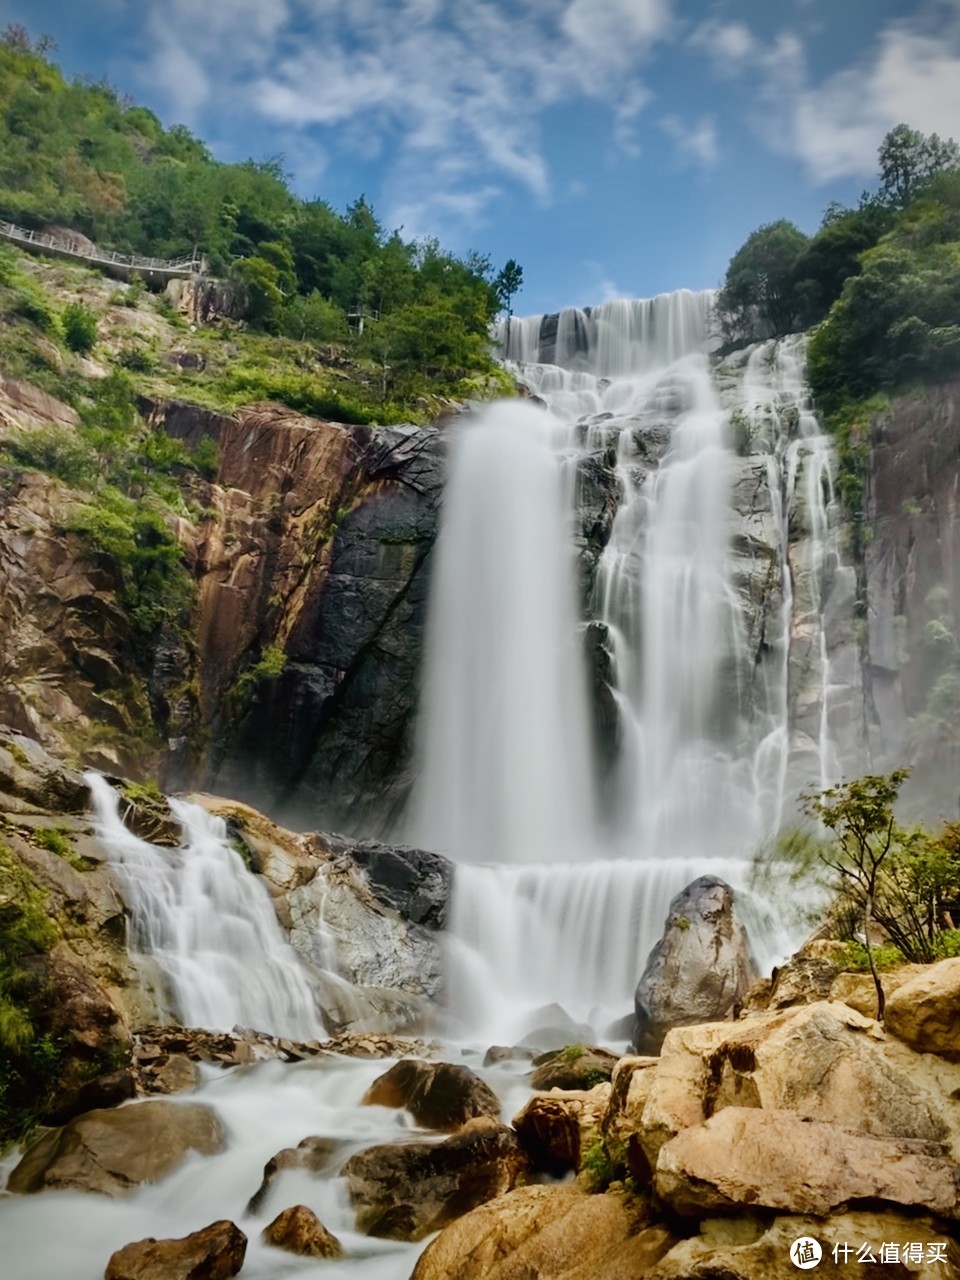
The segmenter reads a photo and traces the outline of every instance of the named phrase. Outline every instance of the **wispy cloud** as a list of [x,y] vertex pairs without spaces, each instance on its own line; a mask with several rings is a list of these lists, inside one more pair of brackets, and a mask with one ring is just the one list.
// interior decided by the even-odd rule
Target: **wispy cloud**
[[659,119],[660,128],[676,143],[678,156],[681,161],[693,161],[708,169],[713,167],[719,161],[719,150],[717,132],[714,121],[707,115],[692,123],[685,123],[678,115],[668,114]]

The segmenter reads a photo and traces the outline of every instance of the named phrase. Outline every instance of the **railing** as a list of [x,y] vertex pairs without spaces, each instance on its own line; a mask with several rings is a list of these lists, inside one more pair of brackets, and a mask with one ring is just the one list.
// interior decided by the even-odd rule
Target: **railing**
[[0,237],[14,242],[69,255],[85,261],[143,271],[185,275],[199,272],[202,260],[196,255],[176,260],[167,260],[137,255],[129,255],[101,249],[94,245],[87,246],[78,239],[25,229],[0,219]]

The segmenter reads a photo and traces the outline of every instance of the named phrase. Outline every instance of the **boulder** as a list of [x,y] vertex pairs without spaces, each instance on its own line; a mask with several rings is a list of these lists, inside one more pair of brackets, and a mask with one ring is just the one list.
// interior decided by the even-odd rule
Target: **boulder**
[[52,1189],[71,1189],[100,1192],[110,1196],[122,1196],[141,1183],[158,1181],[178,1168],[191,1152],[211,1156],[224,1148],[224,1132],[216,1113],[207,1106],[155,1100],[111,1110],[93,1110],[70,1121],[67,1125],[44,1134],[27,1151],[10,1175],[7,1190],[23,1194]]
[[960,1069],[917,1054],[885,1036],[876,1022],[839,1003],[821,1002],[741,1021],[675,1029],[665,1038],[659,1067],[654,1071],[636,1136],[652,1169],[660,1146],[683,1128],[696,1125],[728,1105],[792,1111],[804,1116],[849,1127],[874,1136],[949,1144],[955,1155],[960,1147],[960,1112],[952,1095],[960,1086]]
[[511,1046],[493,1045],[486,1051],[482,1064],[484,1068],[506,1061],[532,1061],[535,1055],[534,1050],[527,1046]]
[[405,1059],[397,1063],[375,1081],[362,1097],[363,1104],[407,1109],[418,1124],[426,1128],[453,1133],[469,1120],[484,1116],[498,1121],[501,1113],[500,1101],[487,1084],[465,1066]]
[[302,1256],[320,1258],[333,1258],[341,1256],[342,1248],[338,1239],[328,1231],[310,1209],[302,1205],[297,1205],[281,1212],[262,1232],[261,1237],[264,1243]]
[[657,1053],[666,1032],[673,1027],[712,1021],[726,1016],[743,999],[757,975],[743,927],[735,915],[733,890],[717,877],[702,876],[672,900],[663,936],[650,955],[634,996],[637,1025],[635,1041],[638,1053]]
[[565,1187],[529,1186],[513,1191],[472,1211],[445,1228],[421,1255],[410,1280],[530,1280],[531,1276],[552,1280],[633,1280],[659,1259],[674,1242],[668,1231],[657,1226],[633,1234],[639,1224],[620,1198],[607,1195],[588,1195]]
[[419,1240],[482,1203],[501,1195],[527,1180],[528,1162],[513,1131],[486,1118],[470,1121],[460,1132],[440,1143],[412,1143],[383,1145],[367,1149],[348,1159],[341,1172],[347,1180],[351,1202],[357,1210],[357,1228],[372,1236],[404,1240]]
[[898,987],[888,999],[884,1019],[884,1026],[901,1040],[919,1052],[936,1054],[960,1062],[960,956],[928,966]]
[[[812,1237],[820,1243],[824,1255],[813,1273],[831,1280],[849,1280],[853,1274],[863,1280],[941,1276],[945,1280],[955,1280],[960,1274],[960,1247],[929,1218],[888,1211],[856,1211],[832,1215],[826,1219],[785,1215],[768,1222],[751,1219],[705,1219],[699,1233],[675,1244],[656,1266],[644,1274],[644,1280],[766,1280],[795,1280],[799,1273],[790,1256],[791,1247],[799,1238]],[[896,1254],[898,1261],[881,1261],[883,1247]],[[940,1254],[944,1262],[927,1261]],[[833,1255],[835,1245],[839,1251],[835,1262]],[[864,1248],[863,1261],[856,1256]]]
[[944,1156],[938,1144],[870,1137],[847,1128],[806,1118],[791,1112],[727,1106],[703,1124],[685,1129],[659,1150],[654,1183],[658,1196],[677,1214],[699,1218],[744,1209],[768,1209],[820,1216],[856,1201],[884,1202],[907,1209],[924,1209],[949,1218],[960,1218],[960,1182],[956,1165]]
[[638,1139],[644,1110],[653,1085],[654,1069],[658,1067],[660,1059],[655,1057],[628,1056],[619,1060],[611,1078],[611,1088],[606,1110],[601,1122],[601,1130],[605,1149],[616,1173],[623,1169],[642,1182],[650,1181],[651,1171]]
[[280,1151],[268,1161],[264,1168],[261,1184],[247,1204],[246,1213],[251,1215],[259,1212],[276,1180],[282,1172],[293,1169],[314,1173],[320,1173],[331,1168],[336,1161],[346,1143],[343,1139],[328,1138],[312,1136],[302,1140],[296,1148],[287,1148]]
[[581,1153],[600,1136],[601,1123],[606,1112],[611,1090],[610,1083],[602,1083],[587,1091],[555,1091],[535,1094],[515,1117],[512,1123],[520,1142],[530,1159],[534,1169],[555,1176],[580,1170]]
[[[844,1003],[868,1017],[875,1018],[877,1013],[877,997],[875,984],[869,972],[844,972],[838,974],[831,986],[829,999]],[[930,966],[918,964],[906,964],[884,972],[880,975],[887,1002],[903,984],[918,974],[927,970]]]
[[159,1240],[152,1238],[129,1244],[112,1255],[105,1273],[105,1280],[231,1280],[243,1267],[248,1237],[229,1220],[221,1220],[184,1238]]
[[605,1081],[609,1081],[619,1057],[606,1049],[578,1044],[569,1044],[559,1050],[546,1053],[533,1059],[534,1071],[531,1078],[531,1085],[534,1089],[544,1091],[552,1089],[571,1090],[588,1090]]
[[123,1068],[114,1072],[99,1076],[69,1091],[56,1101],[48,1116],[50,1123],[62,1125],[77,1116],[95,1109],[107,1109],[133,1099],[137,1094],[137,1077],[130,1068]]

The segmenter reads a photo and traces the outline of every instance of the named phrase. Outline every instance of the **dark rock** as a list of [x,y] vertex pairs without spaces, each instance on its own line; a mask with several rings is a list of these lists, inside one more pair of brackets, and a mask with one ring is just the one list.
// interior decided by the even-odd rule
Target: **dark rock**
[[350,1158],[341,1173],[347,1178],[351,1202],[357,1210],[357,1228],[372,1236],[404,1240],[420,1240],[471,1209],[506,1192],[526,1181],[528,1164],[513,1130],[485,1118],[469,1122],[461,1131],[439,1144],[406,1143],[372,1147]]
[[341,1256],[342,1248],[338,1239],[328,1231],[310,1209],[302,1205],[297,1205],[281,1212],[262,1232],[261,1238],[267,1244],[301,1256],[323,1258],[335,1258]]
[[131,1068],[123,1068],[114,1072],[100,1076],[81,1085],[59,1100],[45,1118],[50,1124],[63,1125],[76,1116],[92,1110],[112,1108],[137,1096],[137,1076]]
[[231,1280],[243,1267],[248,1237],[231,1221],[222,1220],[184,1238],[159,1240],[151,1238],[127,1245],[113,1254],[105,1271],[105,1280]]
[[9,1177],[7,1190],[24,1195],[50,1189],[71,1189],[100,1192],[110,1196],[123,1196],[140,1183],[157,1181],[174,1171],[193,1150],[207,1156],[221,1151],[225,1138],[219,1119],[210,1108],[197,1104],[177,1104],[157,1100],[111,1110],[93,1110],[71,1120],[66,1126],[48,1132],[30,1146]]
[[532,1059],[535,1069],[531,1078],[531,1086],[536,1090],[549,1090],[555,1088],[566,1090],[589,1090],[599,1083],[610,1080],[614,1068],[618,1061],[618,1055],[599,1047],[571,1044],[558,1051],[552,1051]]
[[491,1046],[485,1054],[482,1065],[488,1067],[504,1061],[531,1061],[535,1055],[534,1050],[528,1046]]
[[346,1144],[344,1140],[312,1136],[302,1140],[296,1148],[283,1149],[270,1159],[264,1167],[263,1176],[260,1186],[247,1204],[246,1214],[255,1214],[259,1212],[279,1175],[286,1170],[295,1169],[312,1173],[320,1173],[332,1167]]
[[419,1125],[452,1133],[472,1118],[483,1117],[499,1120],[501,1109],[499,1100],[487,1084],[466,1067],[454,1064],[426,1062],[414,1059],[406,1059],[397,1063],[371,1085],[362,1099],[364,1104],[403,1108],[409,1111]]
[[745,933],[734,912],[734,897],[731,888],[716,877],[704,875],[678,894],[671,904],[663,936],[651,952],[636,991],[635,1006],[637,1021],[636,1045],[639,1053],[657,1053],[667,1030],[674,1027],[723,1019],[743,999],[757,975]]
[[401,846],[389,846],[373,841],[354,841],[335,835],[325,835],[324,840],[332,852],[345,854],[363,871],[374,894],[378,899],[408,921],[438,930],[444,927],[453,874],[451,861],[439,854]]

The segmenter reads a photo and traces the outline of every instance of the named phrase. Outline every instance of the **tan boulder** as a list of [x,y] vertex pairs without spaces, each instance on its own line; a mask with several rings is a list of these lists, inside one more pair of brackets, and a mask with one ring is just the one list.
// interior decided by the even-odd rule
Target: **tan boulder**
[[960,1148],[960,1106],[953,1095],[960,1086],[960,1072],[949,1064],[924,1058],[887,1037],[874,1021],[836,1002],[819,1002],[735,1023],[677,1029],[666,1037],[659,1066],[655,1070],[636,1136],[652,1169],[662,1143],[686,1127],[698,1124],[729,1105],[793,1111],[802,1116],[839,1124],[876,1136],[950,1143],[955,1155]]
[[454,1132],[469,1120],[479,1117],[487,1117],[499,1121],[502,1106],[491,1088],[472,1071],[463,1065],[406,1059],[397,1063],[370,1085],[362,1100],[363,1104],[407,1109],[418,1124],[426,1128]]
[[222,1220],[184,1238],[159,1240],[152,1238],[129,1244],[112,1255],[105,1273],[105,1280],[231,1280],[243,1267],[248,1237],[231,1221]]
[[90,1111],[45,1134],[29,1148],[8,1179],[7,1191],[24,1194],[51,1189],[71,1189],[100,1192],[112,1196],[122,1196],[141,1183],[158,1181],[178,1168],[191,1152],[212,1156],[224,1148],[224,1132],[216,1113],[207,1106],[154,1100],[115,1109]]
[[531,1079],[532,1088],[539,1091],[548,1091],[552,1089],[571,1090],[588,1090],[605,1081],[609,1081],[618,1060],[618,1055],[600,1047],[571,1044],[561,1049],[541,1055],[533,1059],[534,1070]]
[[321,1258],[335,1258],[342,1255],[342,1247],[338,1239],[326,1229],[313,1212],[305,1206],[297,1205],[282,1211],[261,1233],[262,1240],[269,1245],[302,1256]]
[[641,1128],[644,1110],[652,1089],[656,1071],[661,1059],[654,1057],[629,1056],[620,1059],[612,1074],[610,1095],[601,1126],[604,1144],[609,1157],[616,1171],[623,1165],[634,1176],[646,1181],[650,1175],[650,1169],[638,1140],[638,1132]]
[[898,987],[888,999],[884,1021],[885,1027],[900,1039],[921,1053],[934,1053],[955,1061],[960,1059],[960,956],[927,966]]
[[684,1130],[660,1149],[655,1176],[656,1193],[678,1214],[698,1217],[745,1208],[823,1215],[857,1200],[881,1201],[905,1208],[925,1209],[951,1219],[960,1216],[960,1187],[957,1166],[941,1154],[935,1144],[871,1137],[842,1127],[799,1116],[792,1112],[728,1106],[703,1124]]
[[601,1124],[606,1113],[611,1091],[610,1083],[602,1083],[587,1091],[553,1091],[534,1095],[511,1122],[534,1168],[556,1176],[580,1169],[581,1155],[600,1135]]
[[[800,1273],[790,1257],[791,1248],[799,1238],[812,1237],[822,1248],[822,1259],[811,1273],[829,1280],[886,1280],[936,1276],[948,1280],[960,1278],[960,1247],[930,1219],[888,1211],[857,1211],[821,1218],[783,1215],[768,1223],[755,1219],[704,1220],[699,1234],[676,1243],[655,1267],[643,1273],[644,1280],[776,1280],[795,1280]],[[885,1245],[890,1258],[896,1249],[897,1261],[881,1261]]]
[[419,1240],[482,1203],[504,1194],[527,1180],[528,1162],[513,1130],[484,1118],[471,1120],[460,1132],[440,1143],[410,1143],[382,1145],[366,1149],[350,1158],[340,1172],[348,1181],[350,1199],[357,1212],[357,1229],[373,1236],[403,1240]]
[[[869,972],[841,972],[835,978],[831,986],[829,999],[843,1003],[870,1018],[875,1018],[877,1013],[877,999],[875,983]],[[882,973],[881,980],[887,1002],[905,982],[910,981],[914,976],[927,970],[929,966],[917,964],[908,964]]]
[[610,1195],[589,1195],[563,1187],[533,1186],[517,1189],[476,1209],[445,1228],[423,1253],[410,1280],[532,1280],[633,1280],[667,1251],[673,1240],[664,1228],[650,1228],[633,1233],[642,1223],[635,1220],[621,1198]]

